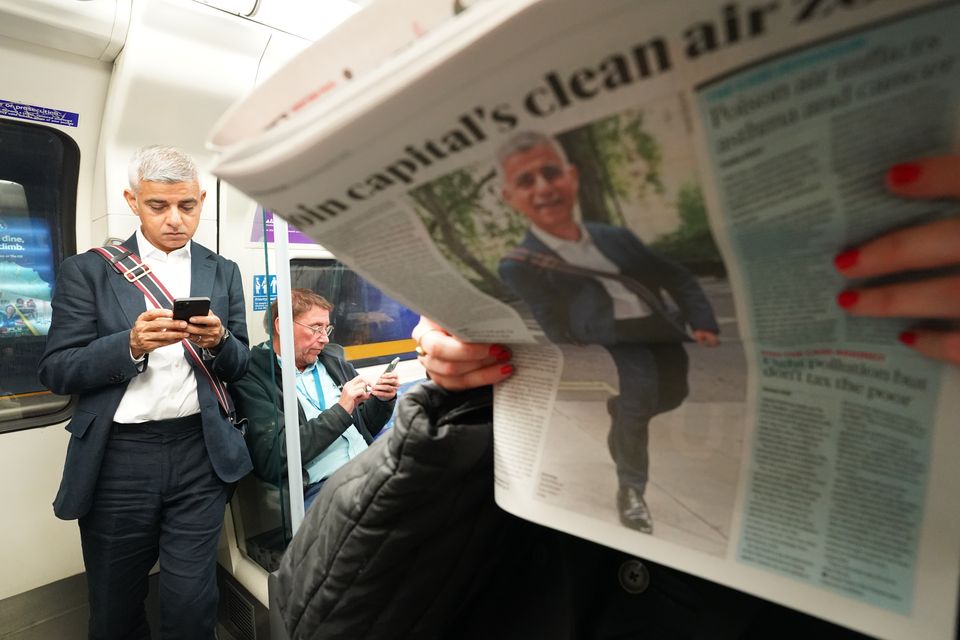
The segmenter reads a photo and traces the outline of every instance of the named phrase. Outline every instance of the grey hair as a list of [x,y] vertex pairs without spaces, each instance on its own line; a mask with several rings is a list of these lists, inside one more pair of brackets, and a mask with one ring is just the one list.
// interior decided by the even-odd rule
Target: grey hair
[[164,183],[199,182],[199,173],[196,165],[192,157],[175,147],[162,145],[153,145],[140,148],[134,154],[130,161],[128,168],[128,177],[131,191],[137,192],[140,181],[147,181]]
[[502,181],[504,177],[503,167],[506,160],[513,155],[526,152],[533,148],[540,146],[547,146],[554,150],[564,163],[569,163],[564,150],[554,137],[535,131],[522,131],[512,136],[499,146],[496,152],[497,172]]

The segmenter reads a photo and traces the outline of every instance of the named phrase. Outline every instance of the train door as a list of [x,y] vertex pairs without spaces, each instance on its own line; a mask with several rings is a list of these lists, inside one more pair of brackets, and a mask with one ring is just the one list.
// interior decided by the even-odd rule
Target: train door
[[[50,505],[56,491],[69,436],[62,428],[72,409],[71,398],[54,396],[40,384],[35,373],[49,324],[51,287],[63,258],[91,244],[90,212],[102,113],[114,60],[123,43],[123,29],[130,13],[114,3],[93,2],[80,17],[65,3],[0,1],[0,167],[0,299],[5,314],[0,332],[0,485],[3,493],[4,525],[0,530],[0,602],[83,572],[76,524],[55,519]],[[29,625],[48,613],[41,608],[19,625]]]

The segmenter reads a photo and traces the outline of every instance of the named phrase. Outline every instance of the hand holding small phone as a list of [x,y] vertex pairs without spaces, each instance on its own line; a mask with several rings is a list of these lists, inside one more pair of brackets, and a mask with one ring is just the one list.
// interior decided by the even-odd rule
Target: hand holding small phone
[[[173,319],[188,322],[186,331],[190,334],[188,338],[194,346],[203,349],[214,349],[222,342],[225,332],[220,319],[215,315],[210,313],[210,299],[206,297],[190,297],[174,299]],[[196,318],[197,322],[190,322],[191,318]]]
[[[399,355],[393,359],[387,366],[383,372],[382,371],[381,377],[394,371],[400,361]],[[373,390],[368,384],[365,390],[369,393]]]
[[190,334],[186,328],[181,326],[181,322],[173,320],[170,309],[147,309],[138,316],[130,331],[129,345],[131,356],[135,359],[139,359],[145,354],[151,352],[156,349],[174,344],[185,338],[189,338]]
[[393,372],[401,360],[396,356],[386,367],[376,382],[376,387],[367,386],[367,392],[372,393],[378,398],[385,401],[389,400],[395,397],[399,386],[399,381],[397,377]]
[[393,372],[396,368],[400,361],[400,357],[397,356],[389,363],[383,372],[383,374],[387,374]]

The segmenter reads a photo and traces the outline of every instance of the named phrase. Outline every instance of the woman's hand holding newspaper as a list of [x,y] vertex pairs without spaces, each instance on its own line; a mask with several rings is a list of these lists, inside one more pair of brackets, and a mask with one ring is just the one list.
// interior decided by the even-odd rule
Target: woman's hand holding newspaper
[[[836,256],[835,264],[840,273],[849,278],[867,278],[908,271],[960,266],[960,216],[937,221],[892,232]],[[837,298],[837,304],[852,315],[953,320],[960,320],[960,273],[956,270],[913,282],[844,290]],[[960,198],[960,156],[943,156],[914,161],[894,166],[886,173],[886,182],[890,191],[899,196],[910,198]],[[947,330],[912,329],[899,335],[902,343],[932,358],[960,364],[960,331],[955,327]]]
[[417,350],[420,362],[426,369],[429,377],[441,387],[454,391],[467,389],[497,383],[512,375],[515,367],[508,363],[512,355],[509,350],[500,345],[469,343],[463,342],[452,336],[436,323],[426,318],[422,318],[412,332],[412,336],[417,342]]

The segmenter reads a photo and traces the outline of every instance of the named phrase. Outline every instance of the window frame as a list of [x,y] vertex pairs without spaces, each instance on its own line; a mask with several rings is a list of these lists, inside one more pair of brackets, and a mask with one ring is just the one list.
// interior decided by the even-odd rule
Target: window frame
[[[62,146],[63,162],[60,168],[60,179],[56,185],[59,195],[59,208],[49,219],[51,223],[51,241],[53,252],[53,274],[55,283],[63,260],[76,254],[77,195],[81,155],[79,144],[67,133],[51,126],[4,118],[0,118],[0,127],[10,126],[44,133],[58,140]],[[33,416],[0,421],[0,434],[60,424],[72,416],[76,405],[76,396],[70,396],[65,405],[54,411]],[[49,391],[45,387],[36,391]]]
[[[321,269],[338,268],[350,272],[368,286],[372,287],[385,296],[389,298],[385,293],[347,265],[333,257],[327,258],[299,257],[290,259],[291,287],[305,287],[315,291],[315,288],[307,283],[297,282],[296,270],[306,268],[317,268]],[[349,357],[350,351],[353,347],[384,343],[362,343],[355,345],[347,345],[340,342],[337,338],[336,328],[331,341],[341,345],[347,350],[348,360],[356,369],[387,364],[395,357],[400,357],[401,361],[413,360],[417,358],[414,341],[408,337],[402,341],[409,343],[410,349],[399,351],[392,351],[378,355],[363,357]],[[402,306],[406,310],[416,314],[417,313],[391,297],[390,300]],[[330,299],[330,301],[336,308],[339,301]],[[322,296],[325,292],[319,292]],[[338,322],[334,322],[335,327]]]

